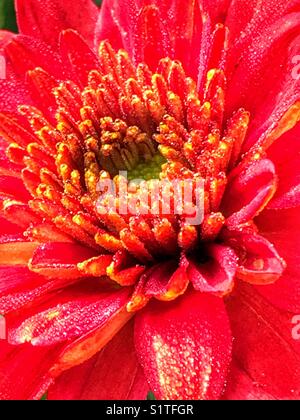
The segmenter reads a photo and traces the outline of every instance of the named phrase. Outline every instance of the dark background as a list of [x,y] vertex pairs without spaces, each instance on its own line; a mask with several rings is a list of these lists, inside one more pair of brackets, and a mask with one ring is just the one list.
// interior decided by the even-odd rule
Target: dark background
[[[14,9],[14,0],[0,0],[0,29],[6,29],[10,30],[14,32],[17,32],[17,28]],[[101,4],[101,0],[94,0],[97,4]]]

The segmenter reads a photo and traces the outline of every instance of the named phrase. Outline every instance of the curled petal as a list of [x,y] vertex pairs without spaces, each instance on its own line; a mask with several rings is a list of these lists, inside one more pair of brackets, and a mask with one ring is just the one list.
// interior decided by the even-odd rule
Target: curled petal
[[20,265],[27,266],[27,265],[35,250],[39,244],[36,242],[28,242],[20,235],[11,235],[7,236],[0,236],[0,266],[7,265]]
[[[164,265],[167,270],[164,274],[164,270],[162,267],[162,272],[158,272],[152,273],[147,283],[145,295],[148,297],[152,296],[159,300],[166,301],[170,301],[175,299],[186,291],[189,283],[189,280],[187,272],[188,262],[185,258],[182,257],[178,268],[175,264],[175,268],[173,262]],[[169,270],[169,275],[167,274]]]
[[[0,136],[0,172],[1,176],[13,176],[20,177],[20,173],[22,169],[22,167],[18,165],[11,162],[6,154],[7,144],[6,140],[5,142]],[[0,113],[0,128],[1,126],[1,115]],[[1,135],[3,134],[1,128],[0,129]]]
[[127,307],[128,311],[133,312],[138,310],[145,306],[152,297],[162,301],[172,301],[185,292],[188,286],[189,280],[187,270],[189,263],[187,259],[183,256],[180,261],[179,268],[175,261],[171,260],[164,263],[161,263],[151,268],[142,275],[138,283]]
[[146,283],[144,287],[145,292],[145,296],[150,297],[154,297],[160,300],[172,300],[184,293],[188,285],[189,279],[188,281],[187,270],[188,263],[186,259],[182,258],[178,268],[177,265],[174,261],[170,261],[158,265],[151,270],[145,275],[146,279]]
[[229,247],[217,244],[214,244],[207,246],[208,260],[201,264],[195,258],[189,260],[188,275],[191,282],[196,290],[205,293],[211,293],[222,296],[227,294],[232,291],[234,284],[234,279],[237,268],[237,257],[234,251]]
[[239,262],[237,272],[237,277],[249,283],[256,284],[272,284],[281,276],[286,266],[285,261],[280,257],[273,244],[258,234],[239,231],[227,231],[224,235],[225,242],[235,250],[239,258]]
[[131,256],[128,252],[118,251],[113,257],[111,264],[107,267],[106,272],[109,277],[114,281],[122,286],[129,286],[135,284],[143,273],[145,269],[145,266],[137,264],[135,260]]
[[3,204],[2,214],[5,219],[12,223],[16,224],[24,229],[28,228],[28,226],[36,224],[41,222],[41,219],[32,212],[29,208],[27,204],[13,200],[6,200]]
[[255,221],[261,234],[273,244],[274,244],[280,255],[287,262],[287,267],[282,276],[274,284],[263,286],[257,286],[258,291],[277,307],[292,312],[299,313],[300,309],[300,270],[299,272],[300,262],[299,250],[300,244],[300,230],[299,207],[281,210],[265,210]]
[[232,227],[246,223],[252,219],[264,209],[275,193],[277,183],[275,167],[271,161],[266,159],[253,162],[239,173],[237,168],[232,175],[227,187],[222,204],[222,209],[227,218],[226,225]]

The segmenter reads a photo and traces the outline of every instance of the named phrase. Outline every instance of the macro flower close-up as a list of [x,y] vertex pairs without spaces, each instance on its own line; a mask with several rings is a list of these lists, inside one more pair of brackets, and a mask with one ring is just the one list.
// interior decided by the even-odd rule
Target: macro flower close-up
[[159,400],[300,400],[300,0],[103,0],[100,6],[91,0],[15,0],[18,31],[0,30],[0,400],[146,400],[149,393]]

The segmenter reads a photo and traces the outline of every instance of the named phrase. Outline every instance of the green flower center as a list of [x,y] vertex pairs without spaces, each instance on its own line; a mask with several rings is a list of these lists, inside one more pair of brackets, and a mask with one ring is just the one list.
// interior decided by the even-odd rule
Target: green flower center
[[136,179],[140,179],[148,181],[154,179],[160,179],[160,174],[162,170],[162,165],[168,161],[164,158],[158,151],[151,159],[145,162],[139,162],[133,169],[128,171],[128,180],[131,181]]

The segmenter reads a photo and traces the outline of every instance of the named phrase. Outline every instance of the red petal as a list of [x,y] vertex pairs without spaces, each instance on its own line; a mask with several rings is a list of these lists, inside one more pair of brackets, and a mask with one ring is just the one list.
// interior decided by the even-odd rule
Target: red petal
[[124,305],[127,301],[128,295],[128,291],[123,289],[117,292],[97,294],[89,298],[76,299],[50,308],[43,312],[41,312],[26,320],[18,327],[10,331],[9,339],[12,344],[21,344],[26,342],[30,342],[35,346],[48,346],[66,341],[70,341],[86,334],[93,330],[102,328]]
[[187,274],[188,262],[186,258],[182,257],[179,266],[175,261],[171,260],[164,263],[161,263],[149,269],[140,279],[136,287],[130,302],[129,303],[127,309],[131,312],[138,310],[145,306],[152,297],[162,301],[170,301],[175,299],[186,291],[189,283],[189,279]]
[[10,195],[18,200],[23,201],[27,201],[31,199],[32,198],[31,196],[25,188],[23,182],[18,178],[17,178],[10,176],[0,176],[0,193],[2,192],[6,194]]
[[[14,267],[6,266],[0,266],[0,295],[2,296],[4,292],[6,293],[15,291],[19,291],[29,289],[45,283],[48,280],[43,277],[31,272],[27,267],[22,267],[18,266]],[[0,313],[4,313],[3,312],[0,308]]]
[[27,237],[31,240],[35,240],[41,243],[56,242],[73,243],[77,241],[60,230],[55,227],[51,222],[48,223],[44,221],[40,224],[36,224],[28,228],[24,234]]
[[198,3],[191,0],[183,2],[179,0],[151,1],[123,0],[122,4],[117,0],[104,0],[102,4],[96,31],[95,45],[98,46],[101,40],[108,39],[116,49],[123,47],[132,54],[137,64],[141,61],[145,61],[150,66],[155,67],[160,58],[168,57],[178,59],[183,62],[185,69],[197,77],[201,39],[202,20]]
[[[115,290],[115,293],[111,309],[115,309],[115,313],[111,310],[107,316],[104,311],[101,315],[97,314],[95,320],[100,319],[100,324],[91,330],[89,326],[87,333],[78,338],[70,344],[65,347],[59,356],[58,360],[51,370],[52,376],[57,377],[63,372],[86,361],[92,357],[106,345],[131,318],[133,314],[129,314],[126,309],[130,293],[130,290],[123,288],[119,292]],[[83,320],[88,327],[88,322]],[[95,296],[95,290],[92,295]]]
[[24,2],[23,0],[16,0],[16,5],[18,21],[18,26],[21,33],[38,38],[54,46],[57,44],[59,34],[62,30],[71,28],[76,30],[80,33],[92,44],[95,26],[99,11],[92,0],[78,0],[75,2],[72,0],[64,0],[63,2],[59,0],[28,0]]
[[[72,345],[62,348],[62,346],[38,348],[32,346],[28,344],[16,346],[7,346],[3,340],[0,344],[0,399],[40,399],[49,387],[53,381],[53,376],[49,374],[49,370],[54,374],[53,365],[56,366],[56,373],[62,362],[65,355],[66,357],[65,364],[71,367],[75,356],[69,351],[75,347]],[[89,335],[84,336],[84,340],[80,339],[75,342],[79,353],[77,357],[84,361],[84,356],[88,358],[87,354],[88,352],[91,356],[96,353],[95,347],[101,350],[100,339],[101,335],[102,342],[104,346],[117,330],[116,319],[119,314],[118,312],[108,325],[106,329],[102,328],[98,333],[98,341],[96,341],[96,331]],[[41,308],[45,308],[55,301],[63,304],[72,294],[76,297],[76,293],[83,296],[82,287],[73,287],[67,292],[58,294],[54,298],[53,296],[42,304]],[[85,289],[85,294],[89,292],[86,296],[94,297],[99,289],[99,285],[97,284]],[[28,308],[28,310],[22,312],[23,319],[25,319],[37,310]],[[119,318],[117,323],[120,329],[122,325]],[[87,346],[84,353],[84,342]],[[11,314],[7,319],[12,320]],[[79,344],[83,346],[79,349]],[[74,357],[71,361],[70,356]],[[94,349],[91,349],[93,343]],[[100,334],[104,333],[104,337]]]
[[[1,62],[0,79],[0,89],[1,109],[8,111],[15,111],[18,104],[23,103],[31,104],[30,93],[26,87],[16,75],[13,70],[8,58],[5,54],[5,49],[7,45],[16,35],[6,31],[0,31],[0,51],[1,55],[0,58]],[[3,68],[3,59],[5,60],[4,64],[5,68]]]
[[[299,55],[300,51],[299,47],[300,43],[300,37],[298,37],[290,47],[289,52],[289,60],[286,72],[282,77],[284,80],[278,88],[278,92],[274,92],[274,89],[269,88],[270,97],[264,97],[260,107],[257,107],[257,112],[249,128],[249,136],[245,144],[244,150],[247,150],[251,145],[256,143],[257,139],[264,138],[266,133],[271,134],[278,124],[283,132],[290,130],[297,121],[299,121],[299,114],[296,121],[290,120],[288,124],[285,121],[290,109],[292,108],[299,99],[300,91],[300,87],[299,78],[292,77],[295,67],[293,60],[294,57]],[[280,67],[280,63],[276,61],[271,68]],[[277,52],[276,57],[280,56],[281,52]],[[286,43],[284,43],[284,53],[286,50]],[[262,90],[259,86],[258,91]],[[270,70],[266,71],[268,75]],[[299,20],[299,15],[297,19]]]
[[262,235],[267,238],[270,242],[274,244],[279,253],[287,263],[287,267],[282,277],[273,285],[258,287],[259,292],[268,299],[272,303],[278,307],[289,311],[296,312],[300,312],[300,274],[299,270],[300,264],[299,250],[300,246],[300,230],[299,207],[287,210],[272,210],[264,211],[259,217],[256,222]]
[[[57,104],[53,93],[53,89],[58,86],[59,82],[40,67],[36,67],[35,69],[27,72],[26,76],[26,80],[30,88],[31,94],[36,106],[42,111],[49,121],[55,123],[55,119],[54,117],[57,110]],[[23,177],[24,179],[29,172],[23,169]],[[61,75],[63,78],[63,71],[61,67]]]
[[[10,59],[14,70],[17,75],[19,75],[20,79],[24,80],[25,73],[38,67],[42,68],[50,74],[60,79],[68,75],[65,64],[54,48],[41,40],[22,35],[18,35],[7,45],[6,52]],[[27,101],[22,103],[22,105],[24,104],[28,105]]]
[[[17,311],[21,308],[28,307],[31,305],[34,305],[44,299],[48,299],[51,293],[55,292],[61,288],[69,286],[72,282],[67,279],[60,279],[56,280],[48,281],[44,278],[41,282],[39,278],[33,276],[35,274],[30,272],[31,277],[28,276],[29,283],[26,289],[26,277],[20,277],[21,282],[23,279],[25,283],[17,284],[16,283],[16,287],[18,287],[19,291],[14,291],[9,294],[3,294],[0,298],[0,312],[3,314],[10,314]],[[14,270],[13,276],[17,276],[17,270]]]
[[228,381],[225,392],[222,397],[223,400],[275,400],[275,398],[265,392],[262,386],[260,386],[252,380],[252,379],[242,368],[241,369],[235,361],[232,364],[230,373],[228,377]]
[[1,230],[2,234],[7,235],[21,234],[21,229],[16,225],[12,223],[1,217],[0,218],[0,222]]
[[[231,3],[229,8],[226,4],[222,7],[227,6],[228,10],[227,11],[226,24],[230,29],[230,33],[232,40],[239,41],[235,43],[239,48],[236,52],[236,56],[240,57],[240,51],[250,44],[253,39],[253,34],[260,34],[267,28],[268,28],[282,16],[293,10],[299,4],[299,0],[292,0],[288,2],[284,0],[265,0],[262,2],[259,0],[254,0],[250,2],[246,0],[236,0]],[[215,6],[215,1],[211,0],[213,11]]]
[[[91,281],[85,279],[80,283],[78,278],[60,277],[58,276],[53,279],[39,275],[30,271],[27,267],[21,266],[0,266],[0,313],[5,314],[15,312],[22,307],[30,305],[35,305],[44,299],[47,299],[47,305],[34,311],[33,315],[38,311],[40,312],[49,308],[49,306],[55,306],[63,303],[63,296],[60,290],[60,300],[49,300],[50,296],[55,297],[58,289],[66,288],[66,295],[64,302],[68,302],[73,298],[78,296],[78,290],[80,293],[80,297],[84,296],[84,298],[91,296],[91,286],[92,288],[92,293],[96,293],[108,286],[103,278]],[[71,285],[75,282],[75,286],[65,288]]]
[[258,294],[252,286],[241,284],[235,295],[228,300],[227,308],[231,321],[233,336],[235,337],[233,351],[234,357],[240,366],[264,392],[278,399],[299,399],[300,395],[300,342],[292,338],[292,314],[277,310]]
[[74,243],[45,243],[47,244],[40,245],[35,252],[30,263],[30,269],[35,272],[52,278],[78,278],[82,276],[82,272],[78,269],[77,264],[82,262],[86,259],[92,258],[95,254],[95,251]]
[[[6,140],[5,142],[0,136],[0,174],[6,176],[16,176],[20,177],[20,172],[21,174],[22,167],[12,163],[8,158],[6,154],[7,144]],[[1,116],[0,118],[0,122],[1,120]]]
[[[18,325],[28,318],[46,310],[50,307],[69,302],[75,299],[89,299],[91,295],[103,292],[112,291],[111,283],[102,278],[90,280],[86,278],[80,281],[80,279],[59,278],[51,279],[36,274],[23,267],[3,267],[3,278],[0,286],[4,288],[0,298],[0,313],[14,315],[18,315]],[[0,270],[0,277],[1,279],[2,270]],[[28,313],[27,308],[32,308]],[[17,309],[23,308],[22,312]],[[22,314],[22,319],[19,318]]]
[[[0,148],[3,149],[2,153],[6,154],[7,143],[12,143],[16,143],[23,148],[25,148],[31,143],[35,142],[36,138],[28,130],[24,128],[24,123],[25,121],[20,118],[10,114],[4,113],[0,113],[0,132],[1,136],[8,142]],[[20,177],[21,173],[18,173],[17,176]]]
[[282,274],[286,266],[284,260],[280,257],[275,248],[274,245],[261,236],[253,232],[233,231],[228,230],[223,233],[223,238],[227,244],[235,250],[239,258],[239,265],[237,271],[237,277],[249,283],[256,284],[270,284],[275,282]]
[[71,369],[61,375],[50,389],[48,395],[48,400],[136,400],[145,400],[149,389],[149,387],[144,377],[142,370],[138,365],[133,342],[133,324],[130,322],[105,346],[105,348],[91,359],[80,366]]
[[154,301],[136,315],[135,343],[139,359],[143,367],[151,389],[158,399],[217,399],[222,392],[231,354],[231,335],[227,315],[221,299],[210,295],[196,292],[191,292],[171,303],[162,303]]
[[[105,40],[109,40],[112,46],[117,50],[124,47],[125,43],[122,38],[129,36],[124,27],[123,29],[124,22],[122,22],[122,19],[127,18],[129,14],[125,13],[121,14],[121,10],[128,10],[127,5],[120,5],[119,1],[114,1],[114,3],[110,0],[104,0],[101,6],[96,26],[94,44],[95,48],[99,47],[101,41]],[[127,48],[128,52],[130,50]]]
[[208,261],[203,263],[202,264],[195,259],[189,259],[188,275],[195,289],[203,293],[211,293],[222,296],[232,291],[234,284],[234,279],[237,267],[237,257],[233,250],[229,247],[217,244],[207,245]]
[[205,10],[207,10],[214,23],[219,23],[224,21],[228,12],[229,7],[231,2],[231,0],[201,0],[202,6]]
[[12,223],[16,223],[16,224],[24,229],[28,229],[28,226],[36,224],[42,221],[29,209],[28,205],[23,203],[12,200],[9,201],[7,200],[4,205],[2,210],[2,214],[5,219]]
[[97,57],[78,33],[73,30],[67,30],[61,33],[60,40],[60,48],[62,56],[65,60],[63,60],[69,63],[72,69],[75,80],[78,80],[84,87],[87,83],[88,75],[90,71],[99,68],[99,62]]
[[20,235],[13,235],[9,236],[0,236],[0,265],[20,265],[27,266],[27,265],[35,250],[39,244],[35,242],[26,242],[24,238]]
[[278,175],[278,188],[274,197],[268,205],[268,208],[277,209],[296,207],[296,206],[300,205],[300,170],[299,163],[300,149],[299,145],[300,131],[300,124],[298,123],[296,127],[277,140],[268,151],[268,156],[274,163],[276,167],[276,172]]
[[[246,144],[248,146],[256,141],[260,135],[266,131],[272,123],[276,122],[299,97],[299,81],[292,79],[292,71],[295,66],[292,62],[292,58],[299,53],[299,41],[295,37],[299,23],[299,13],[292,13],[286,16],[288,9],[293,10],[293,6],[298,5],[298,0],[287,2],[283,0],[276,1],[272,0],[261,2],[246,2],[242,0],[236,2],[229,10],[228,23],[231,35],[238,38],[232,43],[229,53],[230,70],[235,70],[229,84],[227,105],[229,113],[243,105],[252,115],[252,125],[250,129],[251,137]],[[239,36],[242,29],[243,37]],[[246,25],[241,29],[240,25]]]
[[13,112],[17,110],[17,107],[21,104],[25,104],[31,105],[32,101],[30,93],[25,83],[14,74],[10,65],[7,69],[7,79],[0,79],[0,96],[1,110]]
[[159,61],[162,57],[170,56],[171,49],[168,34],[159,14],[159,10],[155,5],[150,5],[144,7],[140,12],[134,26],[135,36],[133,42],[133,56],[135,64],[146,62],[153,71],[155,71]]
[[17,400],[40,399],[47,390],[49,386],[53,381],[48,374],[49,369],[54,362],[57,356],[58,348],[35,348],[29,345],[17,346],[12,346],[8,344],[4,340],[0,340],[0,400]]
[[181,258],[179,268],[173,261],[157,266],[155,271],[150,274],[148,281],[145,287],[145,295],[148,297],[154,297],[159,300],[166,301],[170,301],[175,299],[186,291],[189,283],[189,279],[187,274],[188,262],[185,258]]
[[132,257],[127,251],[119,251],[114,254],[112,263],[110,265],[107,269],[107,275],[113,280],[122,286],[129,286],[135,284],[139,279],[145,270],[145,266],[140,265],[135,263],[136,262]]
[[273,163],[267,159],[263,159],[252,163],[240,173],[234,173],[234,174],[228,184],[222,204],[222,211],[228,218],[226,222],[228,226],[233,227],[248,222],[261,212],[268,203],[276,191],[276,180],[275,169]]

